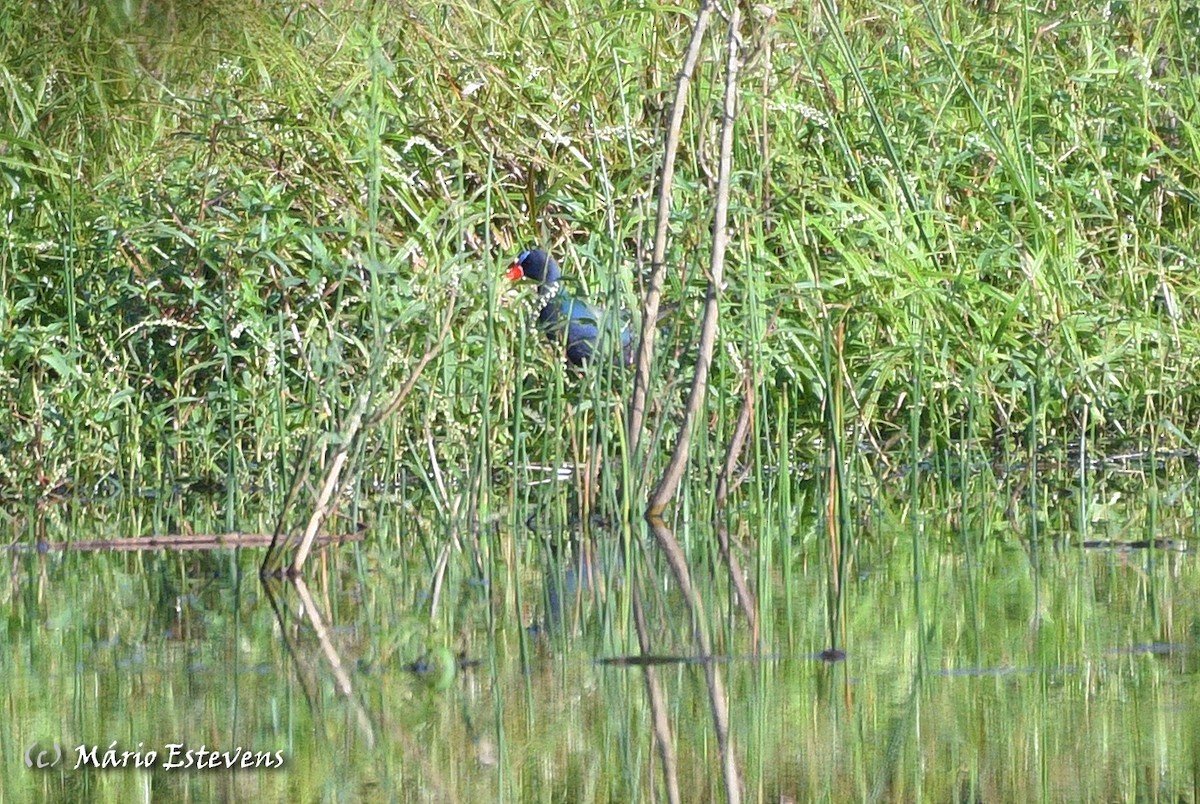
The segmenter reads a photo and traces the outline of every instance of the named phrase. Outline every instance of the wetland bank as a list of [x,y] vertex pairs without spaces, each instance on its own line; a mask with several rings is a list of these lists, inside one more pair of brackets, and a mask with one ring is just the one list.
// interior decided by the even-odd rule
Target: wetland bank
[[[946,4],[805,6],[461,4],[152,7],[58,2],[0,9],[5,241],[0,246],[0,517],[11,542],[0,669],[6,681],[2,800],[285,798],[289,800],[1197,800],[1200,759],[1196,571],[1197,269],[1197,9],[1191,3],[1093,3],[1069,9]],[[571,365],[537,324],[538,291],[512,286],[503,271],[534,246],[554,254],[571,297],[617,315],[634,359]],[[111,744],[283,756],[282,769],[25,768],[23,757]]]

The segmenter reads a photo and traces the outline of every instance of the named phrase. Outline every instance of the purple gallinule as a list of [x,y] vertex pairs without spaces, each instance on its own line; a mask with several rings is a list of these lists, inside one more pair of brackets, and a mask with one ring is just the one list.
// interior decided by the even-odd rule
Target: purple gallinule
[[[507,277],[513,281],[527,279],[537,281],[540,304],[537,325],[551,342],[561,342],[565,334],[567,360],[573,365],[580,366],[589,361],[600,346],[602,332],[616,335],[619,324],[616,316],[607,314],[584,301],[573,297],[561,287],[562,272],[556,261],[541,248],[522,251],[509,267]],[[619,329],[620,351],[614,355],[614,362],[626,365],[632,364],[632,334],[627,326]]]

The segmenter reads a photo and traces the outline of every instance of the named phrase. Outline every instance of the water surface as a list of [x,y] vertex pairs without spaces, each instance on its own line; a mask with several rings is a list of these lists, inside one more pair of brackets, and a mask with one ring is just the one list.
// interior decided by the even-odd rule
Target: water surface
[[[523,508],[486,514],[477,526],[449,525],[417,501],[404,509],[378,506],[363,541],[328,548],[309,564],[305,586],[258,580],[261,549],[131,553],[33,550],[34,543],[152,534],[183,518],[199,531],[222,521],[208,501],[175,501],[180,518],[163,516],[163,502],[64,502],[36,517],[13,518],[2,630],[4,801],[51,800],[623,801],[661,798],[662,768],[652,737],[644,676],[649,667],[664,687],[683,798],[689,802],[720,798],[723,791],[703,672],[681,596],[642,520],[571,524],[565,486],[547,484]],[[1200,784],[1200,574],[1194,549],[1195,483],[1186,471],[1171,483],[1146,474],[1064,474],[1029,482],[981,476],[863,483],[845,520],[830,526],[821,490],[810,480],[777,478],[761,504],[733,510],[726,521],[761,611],[759,645],[736,608],[708,521],[673,521],[700,590],[730,706],[731,732],[746,795],[764,800],[1196,800]],[[632,626],[631,590],[638,585],[654,646],[647,661]],[[269,519],[242,515],[240,530],[270,530]],[[58,745],[62,759],[54,767],[26,769],[26,759],[50,761]]]

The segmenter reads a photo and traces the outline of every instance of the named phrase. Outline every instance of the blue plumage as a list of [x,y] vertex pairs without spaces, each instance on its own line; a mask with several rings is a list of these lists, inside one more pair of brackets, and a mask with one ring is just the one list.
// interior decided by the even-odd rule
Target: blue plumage
[[[538,282],[539,297],[543,300],[538,316],[538,328],[553,342],[562,342],[565,336],[567,358],[572,365],[581,366],[592,358],[600,341],[602,329],[612,333],[619,324],[615,318],[582,300],[574,298],[560,286],[561,270],[556,261],[540,248],[522,252],[509,268],[507,275],[510,280],[530,279]],[[632,361],[632,338],[628,327],[621,327],[619,333],[621,349],[614,357],[614,362],[630,365]]]

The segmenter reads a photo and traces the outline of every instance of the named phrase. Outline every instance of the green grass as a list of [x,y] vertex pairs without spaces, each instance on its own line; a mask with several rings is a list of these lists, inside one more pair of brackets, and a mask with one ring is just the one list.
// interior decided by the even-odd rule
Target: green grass
[[[0,404],[13,425],[1,436],[0,487],[8,499],[27,499],[111,477],[132,488],[165,486],[187,477],[286,478],[306,438],[332,432],[359,393],[400,383],[424,350],[452,287],[461,290],[451,339],[419,384],[420,397],[370,441],[389,467],[426,471],[431,461],[466,478],[507,471],[509,454],[559,461],[567,406],[591,405],[601,423],[617,414],[608,380],[552,380],[561,369],[544,351],[499,275],[505,259],[530,242],[548,246],[592,296],[636,310],[647,254],[663,108],[688,30],[685,9],[613,3],[574,11],[521,2],[503,14],[444,4],[279,9],[251,17],[227,5],[127,13],[127,6],[58,4],[56,13],[13,5],[2,14],[4,241],[0,249]],[[748,21],[730,217],[734,232],[709,409],[719,450],[746,365],[761,368],[759,438],[772,445],[772,398],[789,397],[790,460],[818,457],[832,382],[844,389],[843,423],[853,440],[919,439],[918,455],[958,442],[983,450],[1036,433],[1142,446],[1180,444],[1197,419],[1197,167],[1197,8],[1191,4],[1089,4],[1058,14],[953,4],[841,9],[840,31],[814,8]],[[693,353],[706,261],[721,70],[715,50],[702,60],[684,119],[666,293],[679,307],[664,323],[653,424],[669,427]],[[845,331],[834,374],[818,356],[836,329]],[[914,377],[922,386],[918,428],[910,428]],[[618,449],[607,426],[602,449]]]

